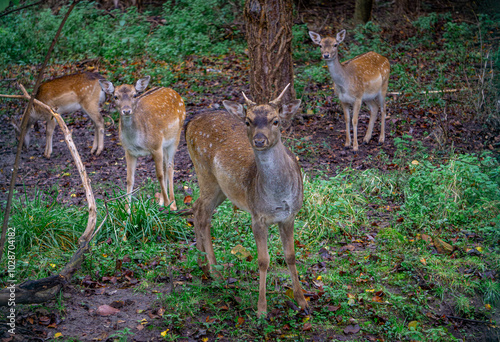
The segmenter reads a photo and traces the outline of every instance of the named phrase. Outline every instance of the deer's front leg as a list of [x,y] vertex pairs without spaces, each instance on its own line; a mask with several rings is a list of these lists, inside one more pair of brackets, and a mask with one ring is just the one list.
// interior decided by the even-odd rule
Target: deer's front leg
[[257,250],[258,256],[259,278],[259,294],[257,315],[260,317],[266,315],[267,311],[266,288],[266,283],[267,273],[270,261],[267,243],[268,233],[268,227],[257,219],[253,218],[252,221],[252,228],[256,243]]
[[358,123],[358,118],[361,105],[361,99],[357,99],[354,103],[353,108],[353,115],[352,119],[353,127],[353,151],[356,152],[358,151],[357,129]]
[[135,173],[137,161],[137,157],[131,155],[126,149],[125,154],[126,161],[127,167],[127,194],[128,201],[126,205],[126,209],[129,214],[130,214],[131,210],[131,193],[133,189],[134,183]]
[[343,108],[346,126],[346,137],[345,148],[347,148],[351,146],[350,124],[350,117],[349,108],[349,104],[342,102],[341,101],[342,108]]
[[294,247],[294,220],[290,221],[292,222],[279,223],[279,228],[283,247],[284,251],[285,259],[289,269],[292,281],[293,290],[295,299],[301,308],[306,309],[308,305],[301,288],[300,282],[297,271]]
[[161,192],[159,201],[159,205],[162,206],[169,203],[168,192],[167,192],[165,176],[164,170],[163,149],[160,148],[152,153],[153,159],[155,164],[156,176],[160,184]]

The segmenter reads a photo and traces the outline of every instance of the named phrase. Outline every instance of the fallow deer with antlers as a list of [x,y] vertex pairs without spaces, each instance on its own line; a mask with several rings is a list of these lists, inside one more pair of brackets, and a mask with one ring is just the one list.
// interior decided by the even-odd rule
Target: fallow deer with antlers
[[[47,81],[41,84],[35,97],[38,100],[55,109],[58,114],[66,114],[81,110],[87,114],[93,122],[95,127],[93,146],[91,152],[100,155],[104,147],[104,121],[100,112],[100,105],[105,99],[105,95],[99,84],[99,80],[104,78],[96,73],[87,72],[63,76]],[[46,158],[50,158],[52,151],[52,143],[54,130],[56,126],[56,122],[48,110],[41,106],[34,104],[30,114],[27,129],[24,140],[24,146],[28,149],[30,142],[30,138],[29,134],[31,127],[36,121],[41,120],[46,121],[46,143],[44,155]],[[21,134],[19,126],[12,122],[18,136]]]
[[[294,219],[303,202],[303,187],[301,171],[296,158],[281,141],[281,129],[283,120],[290,120],[299,108],[301,101],[295,100],[281,106],[280,103],[288,85],[277,98],[267,104],[259,105],[251,101],[243,93],[248,108],[246,112],[241,104],[229,101],[223,101],[226,111],[203,112],[194,117],[186,124],[185,133],[188,148],[198,179],[200,194],[193,206],[195,231],[197,248],[207,255],[199,258],[198,263],[207,276],[214,271],[213,267],[216,263],[210,229],[211,218],[214,210],[227,198],[237,207],[250,213],[252,218],[252,228],[257,247],[260,281],[257,313],[260,317],[267,311],[266,290],[266,277],[270,259],[267,244],[269,225],[278,224],[284,251],[285,259],[291,274],[294,297],[298,304],[306,310],[307,305],[300,283],[296,267],[294,247]],[[215,276],[221,276],[216,271]]]
[[[133,189],[137,159],[140,156],[152,155],[155,165],[157,178],[160,184],[161,192],[159,205],[170,205],[170,210],[177,210],[173,188],[174,158],[179,142],[182,128],[186,114],[184,101],[178,93],[171,88],[155,87],[142,94],[149,84],[150,75],[138,80],[134,86],[126,84],[114,87],[112,83],[106,80],[100,80],[101,87],[105,92],[113,95],[120,114],[119,133],[121,143],[125,151],[127,170],[127,192],[129,196],[129,205],[131,198],[130,194]],[[127,206],[129,213],[131,208]]]
[[339,97],[344,113],[346,124],[346,138],[345,147],[351,147],[350,122],[350,117],[349,106],[353,106],[352,126],[353,124],[353,139],[352,144],[354,152],[358,151],[357,130],[359,113],[362,101],[370,107],[371,113],[368,128],[365,136],[363,140],[366,144],[370,141],[373,129],[377,117],[379,106],[381,110],[381,128],[380,132],[379,143],[383,144],[385,140],[385,129],[386,109],[385,98],[389,81],[390,65],[388,59],[373,51],[358,56],[350,60],[340,63],[338,56],[338,47],[345,37],[346,31],[342,30],[335,37],[322,37],[317,33],[309,30],[309,34],[314,43],[320,45],[322,57],[326,62],[335,85],[335,90]]

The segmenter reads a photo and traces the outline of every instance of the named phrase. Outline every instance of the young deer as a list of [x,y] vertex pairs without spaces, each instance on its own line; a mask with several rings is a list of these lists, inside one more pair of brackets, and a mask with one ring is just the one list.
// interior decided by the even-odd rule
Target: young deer
[[351,147],[350,122],[349,104],[353,106],[353,115],[352,119],[353,129],[353,150],[358,152],[357,129],[358,119],[361,103],[364,102],[370,107],[371,114],[367,131],[363,141],[367,144],[371,138],[379,107],[381,110],[381,127],[379,143],[383,144],[385,140],[385,125],[386,111],[385,98],[389,81],[390,65],[388,59],[375,52],[369,52],[358,56],[341,64],[338,58],[338,46],[345,38],[346,31],[342,30],[335,37],[322,37],[317,33],[309,31],[309,34],[314,43],[320,45],[322,57],[326,62],[335,85],[335,90],[339,97],[343,109],[346,122],[346,140],[345,147]]
[[[68,75],[44,82],[40,86],[35,97],[40,101],[55,109],[58,114],[66,114],[81,110],[87,114],[94,123],[95,130],[93,146],[91,152],[100,155],[104,146],[104,121],[100,113],[99,108],[100,104],[104,101],[105,95],[99,84],[99,80],[104,78],[96,73],[85,72],[76,74]],[[56,121],[46,109],[38,105],[34,104],[31,111],[24,142],[25,147],[28,148],[30,141],[29,132],[32,126],[36,121],[41,120],[46,121],[46,145],[44,155],[46,158],[50,158],[52,151],[52,142],[54,130],[56,126]],[[20,135],[20,129],[14,122],[13,125],[18,136]]]
[[[186,116],[184,101],[177,92],[169,88],[155,87],[140,95],[138,94],[146,89],[150,80],[150,75],[138,80],[135,85],[121,85],[115,88],[111,82],[104,80],[99,81],[103,90],[108,93],[113,95],[120,114],[119,134],[125,153],[127,168],[127,191],[130,203],[134,182],[137,159],[140,156],[152,155],[156,169],[156,175],[161,187],[160,205],[170,205],[170,210],[177,210],[173,188],[173,160],[179,143],[181,130]],[[129,213],[131,208],[127,206]]]
[[[278,224],[283,245],[285,258],[291,274],[294,296],[300,306],[306,310],[307,304],[301,288],[295,263],[294,240],[294,219],[303,202],[303,188],[301,171],[295,157],[281,142],[281,121],[291,119],[300,106],[300,100],[296,100],[282,106],[281,111],[279,104],[287,86],[278,98],[265,105],[257,105],[244,96],[248,107],[246,114],[242,105],[229,101],[222,102],[228,111],[205,112],[194,117],[185,125],[185,134],[189,153],[194,165],[200,189],[200,195],[193,205],[195,234],[198,249],[207,256],[198,259],[198,263],[207,276],[216,263],[210,230],[211,217],[214,209],[227,198],[236,206],[250,213],[252,218],[252,228],[257,248],[260,277],[258,308],[258,316],[264,315],[267,310],[266,293],[266,276],[270,260],[267,246],[268,228],[271,224]],[[216,271],[215,276],[221,276]]]

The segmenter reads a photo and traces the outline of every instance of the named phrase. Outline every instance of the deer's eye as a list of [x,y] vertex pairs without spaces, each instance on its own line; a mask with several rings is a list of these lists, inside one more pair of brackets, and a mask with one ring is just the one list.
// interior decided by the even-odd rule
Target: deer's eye
[[338,43],[334,44],[334,47],[337,47],[338,45]]
[[133,98],[136,98],[140,95],[136,93],[136,94],[133,95]]
[[276,126],[280,125],[279,124],[279,120],[277,119],[276,119],[273,121],[273,125]]
[[118,96],[116,95],[114,95],[114,99],[117,100],[118,98]]
[[250,126],[250,124],[249,120],[246,120],[245,123],[246,126]]

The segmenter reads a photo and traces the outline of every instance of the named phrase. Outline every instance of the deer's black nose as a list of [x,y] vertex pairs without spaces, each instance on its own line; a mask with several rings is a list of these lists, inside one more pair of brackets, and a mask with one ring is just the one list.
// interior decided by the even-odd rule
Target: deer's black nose
[[263,134],[261,133],[257,133],[259,134],[255,135],[253,140],[254,144],[255,147],[260,148],[265,147],[267,141],[267,137]]

